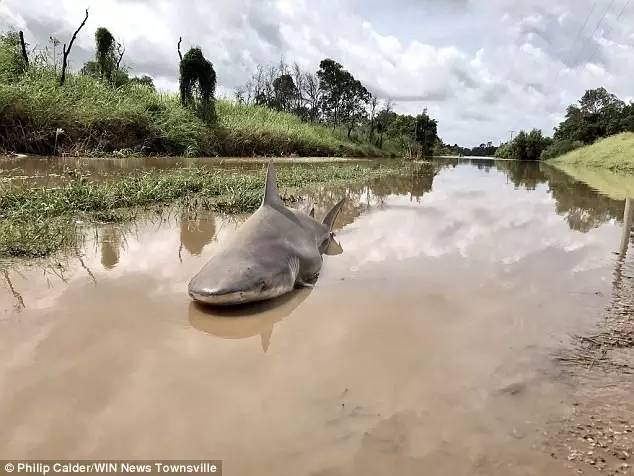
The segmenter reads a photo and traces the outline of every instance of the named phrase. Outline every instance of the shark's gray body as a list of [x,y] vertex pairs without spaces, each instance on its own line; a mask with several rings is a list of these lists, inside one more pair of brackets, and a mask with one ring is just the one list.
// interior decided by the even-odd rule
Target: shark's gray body
[[289,292],[296,286],[308,286],[318,276],[322,263],[322,253],[326,252],[332,241],[332,226],[344,200],[333,207],[321,223],[317,221],[310,215],[286,207],[279,196],[276,183],[276,173],[273,164],[269,164],[263,201],[260,207],[238,230],[229,242],[224,243],[201,270],[189,283],[188,291],[191,298],[200,302],[217,305],[231,305],[271,299]]

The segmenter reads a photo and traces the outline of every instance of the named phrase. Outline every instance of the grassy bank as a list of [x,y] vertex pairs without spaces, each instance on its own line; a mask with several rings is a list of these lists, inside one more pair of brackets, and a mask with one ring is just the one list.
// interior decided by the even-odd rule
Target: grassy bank
[[218,121],[213,126],[207,125],[190,110],[182,106],[176,95],[158,93],[145,86],[132,83],[116,88],[90,76],[75,74],[69,76],[65,85],[60,88],[56,72],[46,68],[33,68],[13,82],[0,82],[0,150],[36,154],[102,155],[115,152],[199,156],[251,156],[256,155],[279,156],[285,155],[377,157],[392,154],[394,150],[381,150],[361,139],[348,139],[343,131],[317,124],[304,122],[294,115],[256,106],[244,106],[222,100],[216,103]]
[[591,145],[579,148],[550,161],[553,165],[572,167],[586,167],[606,169],[614,172],[630,174],[634,172],[634,133],[626,132],[602,139]]
[[[186,207],[199,207],[228,212],[246,211],[255,209],[261,201],[265,173],[246,172],[230,173],[226,171],[197,168],[184,168],[158,172],[148,172],[105,183],[93,183],[80,178],[58,187],[45,187],[9,188],[0,192],[0,258],[13,256],[28,257],[43,257],[61,249],[76,247],[78,238],[76,222],[107,222],[127,220],[133,216],[136,207],[168,203],[176,201]],[[400,167],[395,163],[393,167],[378,167],[342,166],[333,164],[296,166],[280,169],[278,178],[282,193],[288,193],[310,184],[363,181],[382,176],[398,173]]]

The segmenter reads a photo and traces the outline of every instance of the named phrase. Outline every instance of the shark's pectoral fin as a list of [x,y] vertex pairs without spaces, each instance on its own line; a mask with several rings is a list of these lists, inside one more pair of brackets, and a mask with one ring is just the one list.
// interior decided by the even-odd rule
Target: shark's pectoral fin
[[299,276],[296,278],[295,285],[296,288],[314,288],[314,284],[318,278],[319,274],[318,272],[313,275],[306,278],[299,277]]
[[298,279],[297,281],[296,279],[295,286],[298,288],[314,288],[314,284],[300,279]]

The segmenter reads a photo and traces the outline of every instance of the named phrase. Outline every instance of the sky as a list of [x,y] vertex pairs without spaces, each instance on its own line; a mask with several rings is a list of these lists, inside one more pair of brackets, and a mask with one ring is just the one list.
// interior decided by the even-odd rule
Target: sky
[[439,136],[447,143],[471,146],[490,141],[496,143],[507,140],[513,130],[540,128],[549,136],[565,113],[566,106],[578,100],[585,90],[602,86],[628,102],[634,95],[634,1],[630,0],[312,0],[199,0],[177,1],[153,0],[0,0],[0,30],[22,29],[31,46],[47,47],[50,35],[67,42],[89,7],[90,16],[71,53],[71,67],[78,68],[94,55],[94,30],[105,25],[126,47],[124,61],[133,74],[150,74],[160,89],[176,91],[178,83],[178,56],[176,47],[179,36],[183,37],[182,50],[198,45],[217,71],[219,95],[229,96],[253,74],[257,65],[296,61],[305,70],[316,71],[321,58],[334,58],[365,84],[374,95],[395,101],[395,111],[416,115],[426,108],[439,122]]

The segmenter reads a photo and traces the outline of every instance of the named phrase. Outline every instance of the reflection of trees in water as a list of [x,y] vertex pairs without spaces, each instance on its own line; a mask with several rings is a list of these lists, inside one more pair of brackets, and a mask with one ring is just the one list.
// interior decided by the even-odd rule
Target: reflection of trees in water
[[538,185],[549,181],[538,163],[525,161],[498,161],[494,164],[496,168],[506,174],[508,179],[513,183],[516,188],[523,188],[527,190],[535,190]]
[[180,241],[182,246],[192,255],[199,256],[204,247],[212,241],[216,232],[215,216],[210,212],[196,213],[182,212],[180,219]]
[[570,228],[577,231],[586,232],[598,226],[611,220],[621,221],[623,217],[623,202],[608,197],[600,194],[585,183],[577,181],[563,172],[553,167],[547,166],[541,166],[548,180],[548,185],[553,197],[556,201],[556,207],[557,213],[565,216]]
[[426,193],[431,191],[434,178],[439,169],[428,164],[415,164],[409,170],[400,174],[378,178],[364,184],[342,185],[330,185],[311,191],[308,195],[308,201],[314,203],[317,213],[316,218],[321,219],[322,215],[335,203],[343,197],[347,197],[337,220],[337,226],[342,227],[350,224],[365,211],[373,206],[381,206],[386,196],[397,194],[402,195],[409,195],[410,199],[418,201]]
[[118,264],[120,257],[120,252],[125,243],[125,236],[126,230],[117,225],[105,225],[100,231],[99,238],[101,249],[101,263],[105,269],[112,269]]
[[441,161],[442,167],[454,167],[461,164],[470,164],[487,171],[492,167],[504,173],[512,184],[517,188],[523,188],[527,190],[534,190],[539,184],[546,184],[556,203],[556,212],[564,216],[570,228],[577,231],[586,232],[598,226],[611,220],[621,221],[623,216],[623,202],[615,200],[602,195],[583,182],[579,182],[563,172],[551,166],[535,162],[455,159]]
[[422,196],[432,190],[433,180],[441,168],[432,164],[422,163],[424,164],[412,164],[409,169],[401,174],[390,176],[375,180],[371,185],[372,192],[378,197],[382,199],[387,196],[393,194],[397,194],[401,195],[408,194],[411,200],[419,201]]

